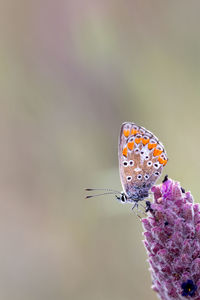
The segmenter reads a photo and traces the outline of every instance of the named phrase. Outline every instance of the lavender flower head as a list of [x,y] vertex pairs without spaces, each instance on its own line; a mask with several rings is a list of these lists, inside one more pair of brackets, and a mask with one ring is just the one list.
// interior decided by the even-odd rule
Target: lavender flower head
[[177,299],[189,299],[200,300],[200,209],[199,204],[194,204],[192,196],[190,192],[186,192],[181,188],[180,184],[168,179],[159,186],[155,186],[151,189],[154,195],[154,201],[151,205],[147,218],[142,220],[143,226],[145,230],[144,234],[145,238],[144,243],[147,250],[153,284],[153,288],[158,294],[162,300]]

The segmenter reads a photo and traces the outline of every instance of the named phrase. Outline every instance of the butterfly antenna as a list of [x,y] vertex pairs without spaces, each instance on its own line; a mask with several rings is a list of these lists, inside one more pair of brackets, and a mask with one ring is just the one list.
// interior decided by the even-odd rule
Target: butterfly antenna
[[85,188],[85,191],[103,191],[117,193],[121,194],[121,192],[111,189],[103,188],[97,188],[99,189],[93,188]]
[[86,199],[100,196],[104,195],[113,194],[117,194],[114,192],[104,192],[106,193],[102,193],[93,195],[88,195],[84,198]]

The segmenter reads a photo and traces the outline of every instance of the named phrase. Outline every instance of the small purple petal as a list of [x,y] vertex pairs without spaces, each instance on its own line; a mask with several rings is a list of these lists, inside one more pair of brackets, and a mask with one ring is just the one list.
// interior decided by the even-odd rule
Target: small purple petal
[[144,229],[149,230],[150,230],[152,226],[151,225],[149,220],[145,219],[142,220],[142,221]]

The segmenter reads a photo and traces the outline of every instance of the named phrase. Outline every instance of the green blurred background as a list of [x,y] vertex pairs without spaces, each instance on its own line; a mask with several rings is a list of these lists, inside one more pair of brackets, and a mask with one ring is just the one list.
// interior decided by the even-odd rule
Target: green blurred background
[[200,108],[200,1],[168,1],[150,0],[122,1],[88,0],[82,1],[48,0],[0,0],[0,81],[1,89],[0,132],[1,141],[0,156],[0,298],[4,300],[65,300],[131,300],[156,299],[156,294],[150,290],[151,281],[142,240],[142,230],[140,222],[131,211],[130,206],[120,204],[111,197],[84,200],[84,187],[107,187],[121,190],[118,169],[117,144],[121,122],[133,121],[153,131],[165,145],[170,160],[163,173],[179,181],[186,190],[191,190],[197,201],[199,188]]

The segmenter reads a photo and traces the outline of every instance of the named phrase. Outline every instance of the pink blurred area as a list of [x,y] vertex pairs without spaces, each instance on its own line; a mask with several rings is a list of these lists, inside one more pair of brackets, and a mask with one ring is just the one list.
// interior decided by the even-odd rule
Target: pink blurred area
[[[118,172],[117,149],[118,135],[122,121],[133,121],[153,131],[165,145],[169,159],[167,170],[170,176],[181,181],[186,189],[191,189],[197,199],[198,185],[194,178],[198,178],[200,164],[196,156],[200,145],[199,138],[199,47],[199,1],[162,2],[157,0],[149,1],[58,1],[22,1],[0,0],[0,75],[1,79],[0,122],[1,147],[0,152],[0,298],[8,300],[38,300],[53,299],[88,300],[92,299],[109,300],[155,299],[156,295],[152,291],[145,250],[142,244],[142,226],[128,206],[123,206],[109,197],[85,200],[84,187],[107,187],[121,190]],[[193,141],[192,147],[188,140],[188,135]]]

